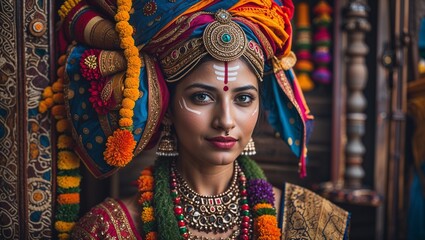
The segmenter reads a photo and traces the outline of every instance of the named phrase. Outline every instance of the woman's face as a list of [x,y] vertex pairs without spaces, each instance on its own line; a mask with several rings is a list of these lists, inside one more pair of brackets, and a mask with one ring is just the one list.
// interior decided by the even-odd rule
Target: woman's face
[[207,61],[201,64],[177,84],[172,102],[171,118],[178,138],[178,147],[180,158],[186,161],[190,161],[194,164],[205,165],[225,165],[233,162],[239,155],[250,139],[258,118],[259,104],[259,96],[258,81],[255,75],[244,61],[239,59],[231,62],[223,62],[215,60]]

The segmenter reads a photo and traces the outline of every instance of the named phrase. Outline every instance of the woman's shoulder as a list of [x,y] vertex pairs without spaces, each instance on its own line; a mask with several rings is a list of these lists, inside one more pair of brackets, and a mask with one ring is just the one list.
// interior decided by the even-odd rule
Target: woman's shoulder
[[348,237],[350,217],[350,213],[332,203],[328,200],[305,188],[289,183],[285,183],[282,192],[280,204],[280,224],[282,228],[283,239],[302,238],[306,236],[325,236],[329,239],[345,239]]
[[128,209],[122,201],[111,198],[107,198],[102,202],[95,206],[80,219],[73,228],[72,235],[72,239],[113,239],[117,237],[126,237],[126,239],[141,239],[132,220]]

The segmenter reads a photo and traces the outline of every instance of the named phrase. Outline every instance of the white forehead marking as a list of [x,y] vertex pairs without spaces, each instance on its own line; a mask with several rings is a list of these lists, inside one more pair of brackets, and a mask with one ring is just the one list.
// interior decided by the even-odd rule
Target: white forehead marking
[[183,106],[182,104],[180,100],[179,99],[179,104],[182,110],[184,108],[190,112],[194,113],[198,115],[202,114],[200,113],[202,112],[198,111],[192,109],[187,106],[186,102],[182,97]]
[[[229,81],[233,81],[237,80],[237,76],[238,74],[237,70],[239,70],[240,66],[238,65],[235,66],[226,68],[228,69],[227,77],[228,82]],[[225,67],[219,66],[215,64],[213,66],[214,70],[215,68],[215,73],[217,77],[217,80],[221,81],[225,81],[225,77],[226,75],[225,71]]]

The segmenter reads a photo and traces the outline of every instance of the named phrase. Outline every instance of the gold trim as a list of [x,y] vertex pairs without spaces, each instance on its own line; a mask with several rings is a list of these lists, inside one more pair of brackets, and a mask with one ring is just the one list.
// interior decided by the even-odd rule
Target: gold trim
[[160,85],[157,73],[155,69],[155,62],[147,55],[143,55],[143,58],[147,72],[149,98],[148,103],[148,118],[141,138],[134,152],[135,157],[137,155],[144,149],[151,139],[159,123],[159,119],[161,111],[162,102]]

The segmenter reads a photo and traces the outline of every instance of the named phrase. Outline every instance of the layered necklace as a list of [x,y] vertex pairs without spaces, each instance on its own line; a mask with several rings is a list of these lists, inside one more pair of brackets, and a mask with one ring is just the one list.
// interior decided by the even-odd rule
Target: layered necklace
[[143,170],[138,180],[140,196],[142,227],[142,238],[148,240],[164,239],[171,240],[189,239],[198,240],[209,240],[217,239],[193,235],[189,230],[206,233],[222,233],[231,232],[229,236],[220,240],[236,239],[249,240],[247,239],[271,240],[280,239],[281,232],[277,225],[276,211],[273,206],[274,198],[272,186],[266,181],[263,172],[254,161],[245,156],[241,156],[235,163],[233,177],[228,188],[224,193],[212,196],[203,196],[195,192],[180,175],[176,169],[174,160],[166,157],[161,157],[156,160],[154,167],[150,167]]
[[[249,239],[251,220],[246,190],[246,178],[244,174],[241,170],[237,162],[235,162],[233,177],[231,181],[230,185],[226,191],[220,194],[212,196],[203,196],[194,191],[176,169],[174,160],[171,165],[170,178],[171,191],[172,196],[176,196],[173,200],[175,209],[179,209],[175,214],[178,220],[183,217],[185,225],[200,232],[211,233],[222,233],[232,231],[232,234],[227,238],[219,238],[222,239],[235,239],[240,235],[242,239]],[[207,239],[209,238],[195,236],[188,231],[182,234],[183,238],[196,239]]]

